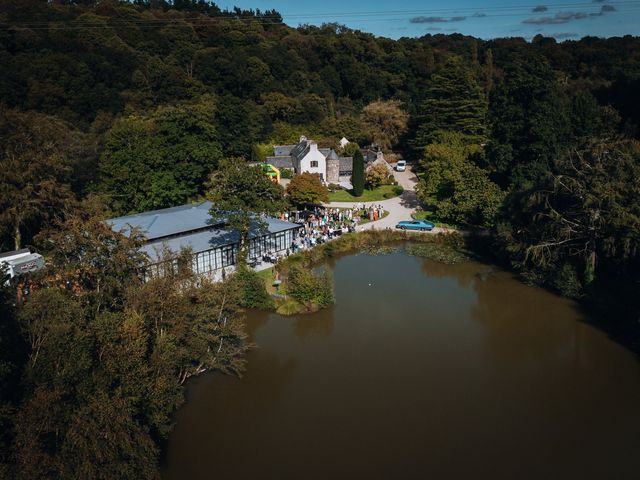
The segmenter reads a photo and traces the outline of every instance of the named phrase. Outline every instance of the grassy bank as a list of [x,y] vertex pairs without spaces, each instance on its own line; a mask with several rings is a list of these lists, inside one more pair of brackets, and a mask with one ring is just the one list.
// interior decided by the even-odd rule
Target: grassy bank
[[[269,293],[275,296],[275,305],[278,313],[288,315],[312,312],[325,307],[333,303],[332,283],[328,271],[313,273],[313,268],[324,263],[329,259],[342,255],[360,251],[370,254],[381,254],[390,253],[401,247],[409,254],[449,264],[459,263],[469,258],[464,238],[458,234],[426,235],[403,231],[384,230],[380,231],[369,231],[347,234],[327,243],[319,245],[312,249],[297,253],[279,261],[276,268],[282,282],[277,290],[273,285],[275,277],[271,269],[265,270],[259,273]],[[303,292],[304,295],[297,295],[296,292]]]
[[[281,260],[276,267],[281,274],[286,275],[288,268],[299,263],[308,267],[339,255],[359,251],[375,252],[383,247],[393,243],[404,242],[415,245],[431,245],[430,249],[421,249],[419,256],[436,260],[442,260],[441,252],[447,251],[456,252],[466,258],[467,252],[464,238],[457,233],[430,235],[405,231],[389,230],[371,230],[362,232],[346,234],[332,241],[320,245],[312,249],[297,253]],[[418,251],[409,249],[409,253],[414,253]]]

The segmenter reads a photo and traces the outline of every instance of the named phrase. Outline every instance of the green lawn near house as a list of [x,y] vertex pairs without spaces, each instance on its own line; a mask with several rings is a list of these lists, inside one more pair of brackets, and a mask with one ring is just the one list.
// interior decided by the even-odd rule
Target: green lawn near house
[[337,190],[339,191],[329,193],[329,202],[361,202],[380,201],[395,197],[402,193],[402,187],[391,185],[383,185],[372,190],[366,189],[363,191],[363,195],[359,197],[354,197],[352,190]]

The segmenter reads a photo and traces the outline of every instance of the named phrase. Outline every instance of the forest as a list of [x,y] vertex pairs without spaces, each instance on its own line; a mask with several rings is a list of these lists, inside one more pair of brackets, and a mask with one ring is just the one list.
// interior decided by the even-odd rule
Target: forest
[[136,252],[139,239],[114,234],[101,221],[112,216],[178,205],[204,197],[208,178],[225,164],[259,158],[273,144],[295,141],[302,134],[332,146],[343,136],[362,146],[374,142],[418,165],[419,196],[434,219],[486,234],[483,246],[493,261],[518,273],[522,279],[576,299],[596,324],[633,349],[640,350],[640,37],[588,38],[560,43],[545,36],[484,40],[458,34],[389,40],[337,24],[288,26],[277,11],[223,10],[206,0],[0,1],[0,250],[30,247],[47,255],[51,265],[32,281],[37,287],[24,307],[17,309],[4,285],[0,331],[0,478],[157,478],[163,440],[171,428],[170,414],[182,403],[182,385],[188,377],[208,368],[239,374],[246,347],[240,321],[241,297],[238,285],[202,284],[185,271],[143,284],[139,277],[145,261]]

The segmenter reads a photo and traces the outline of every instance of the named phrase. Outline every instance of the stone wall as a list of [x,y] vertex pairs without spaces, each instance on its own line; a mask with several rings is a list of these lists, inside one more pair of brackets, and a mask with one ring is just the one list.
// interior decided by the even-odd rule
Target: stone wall
[[338,159],[327,159],[326,164],[326,183],[338,183],[339,181],[340,164]]

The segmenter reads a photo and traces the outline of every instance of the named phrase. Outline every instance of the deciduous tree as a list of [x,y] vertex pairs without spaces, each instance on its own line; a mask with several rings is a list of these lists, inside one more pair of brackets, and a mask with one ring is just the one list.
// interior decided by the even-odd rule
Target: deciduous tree
[[402,108],[402,103],[397,100],[389,100],[385,101],[379,100],[369,104],[362,109],[362,120],[372,140],[384,150],[390,150],[398,141],[401,136],[407,131],[409,115]]
[[23,248],[25,242],[31,243],[33,236],[42,228],[50,224],[57,218],[62,218],[67,207],[73,206],[75,199],[70,187],[72,167],[70,156],[73,152],[75,141],[71,128],[64,122],[52,117],[35,113],[24,113],[0,107],[0,136],[3,140],[0,150],[0,222],[4,235],[11,238],[15,249]]
[[388,184],[392,180],[392,176],[389,171],[386,165],[382,163],[376,163],[369,168],[366,175],[366,183],[369,188],[376,188],[381,185]]
[[307,204],[315,204],[328,201],[328,189],[323,185],[319,174],[304,172],[293,177],[291,181],[287,186],[286,191],[291,202],[299,207]]
[[232,158],[221,162],[220,168],[210,176],[207,195],[213,204],[211,215],[215,218],[225,218],[229,227],[237,231],[239,235],[239,260],[246,261],[249,236],[252,230],[258,231],[264,228],[264,222],[260,219],[261,215],[272,215],[282,212],[286,207],[286,201],[284,197],[284,189],[279,185],[272,182],[264,173],[260,166],[249,166],[243,158]]
[[105,147],[100,160],[101,178],[100,190],[106,195],[109,207],[115,214],[123,214],[173,206],[183,203],[203,192],[203,186],[207,177],[216,167],[221,156],[221,150],[213,120],[215,109],[212,99],[204,97],[198,104],[158,108],[150,117],[130,116],[117,121],[107,133]]
[[500,188],[489,179],[487,172],[474,164],[469,157],[478,147],[466,145],[462,134],[450,132],[441,132],[439,142],[427,145],[421,164],[424,174],[418,186],[418,196],[426,204],[435,207],[439,218],[456,223],[474,225],[487,227],[493,225],[495,216],[502,202],[504,196]]

